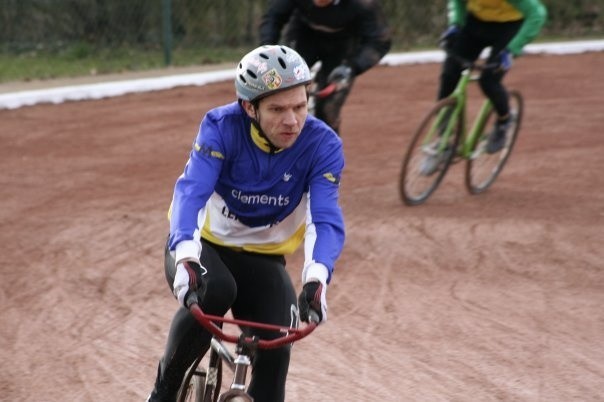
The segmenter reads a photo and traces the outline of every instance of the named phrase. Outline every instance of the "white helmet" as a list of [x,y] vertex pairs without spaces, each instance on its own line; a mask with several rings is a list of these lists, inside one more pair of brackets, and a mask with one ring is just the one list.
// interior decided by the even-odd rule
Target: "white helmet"
[[257,48],[246,54],[238,64],[235,81],[236,92],[239,99],[252,102],[279,91],[289,88],[310,83],[311,77],[308,65],[296,51],[286,46],[280,45],[266,45]]

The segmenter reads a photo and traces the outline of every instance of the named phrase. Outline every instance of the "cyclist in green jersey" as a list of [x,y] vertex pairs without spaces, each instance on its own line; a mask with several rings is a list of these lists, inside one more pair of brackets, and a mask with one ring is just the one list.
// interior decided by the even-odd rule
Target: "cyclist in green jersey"
[[547,10],[540,0],[448,0],[448,28],[441,36],[441,46],[448,52],[442,68],[438,98],[442,99],[452,93],[460,77],[462,66],[458,58],[474,62],[486,47],[491,48],[487,61],[488,64],[498,64],[497,68],[487,69],[482,72],[479,83],[484,93],[493,103],[498,118],[490,135],[486,152],[495,153],[503,148],[510,119],[508,93],[502,82],[504,76],[511,67],[513,58],[520,56],[525,45],[532,41],[540,32],[547,18]]

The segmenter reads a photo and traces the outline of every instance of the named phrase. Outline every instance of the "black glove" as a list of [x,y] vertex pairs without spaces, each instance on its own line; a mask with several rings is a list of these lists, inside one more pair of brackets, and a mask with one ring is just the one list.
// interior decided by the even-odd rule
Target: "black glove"
[[326,291],[326,285],[324,285],[318,281],[312,281],[305,284],[298,298],[300,319],[305,322],[309,322],[311,320],[313,312],[317,315],[318,322],[324,322],[327,318]]
[[175,277],[173,283],[173,293],[181,305],[188,308],[189,306],[189,297],[196,294],[198,289],[204,290],[205,286],[204,277],[208,271],[198,263],[191,261],[182,261],[177,264]]
[[460,29],[455,25],[451,25],[442,33],[439,39],[439,46],[444,50],[448,52],[451,51],[459,35]]
[[332,70],[329,75],[327,79],[328,83],[335,83],[342,86],[346,86],[350,84],[351,80],[352,80],[353,72],[351,67],[346,65],[340,65]]

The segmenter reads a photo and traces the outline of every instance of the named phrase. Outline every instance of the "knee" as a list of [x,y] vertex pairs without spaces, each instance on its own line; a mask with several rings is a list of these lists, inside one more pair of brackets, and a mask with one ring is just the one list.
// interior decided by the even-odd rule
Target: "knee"
[[335,129],[339,127],[341,120],[341,111],[346,100],[350,92],[350,86],[349,88],[341,90],[330,97],[320,104],[320,111],[317,115],[320,119],[324,120],[329,126]]
[[444,68],[441,72],[440,78],[442,82],[449,83],[457,83],[461,74],[458,70]]
[[228,277],[210,277],[203,290],[203,294],[200,294],[202,302],[201,301],[202,306],[207,313],[219,315],[225,314],[234,302],[236,298],[237,292],[236,284],[232,278]]
[[495,73],[489,70],[485,70],[481,75],[479,79],[479,85],[481,89],[482,89],[484,93],[488,94],[496,92],[499,87],[501,87],[502,74]]
[[461,70],[456,65],[450,62],[445,64],[445,65],[441,71],[440,78],[440,87],[438,95],[438,98],[441,99],[451,94],[455,88],[458,82],[461,75]]
[[272,370],[276,368],[287,368],[289,365],[291,353],[291,346],[280,347],[282,348],[272,349],[266,349],[258,350],[254,361],[254,365],[256,369],[264,370]]
[[447,57],[444,62],[441,69],[441,80],[451,80],[457,82],[461,74],[462,70],[462,66],[457,60],[452,57]]
[[258,350],[254,358],[253,365],[254,369],[252,373],[252,378],[249,389],[249,393],[255,400],[262,401],[283,401],[285,394],[285,386],[289,363],[290,350],[291,346],[269,350]]

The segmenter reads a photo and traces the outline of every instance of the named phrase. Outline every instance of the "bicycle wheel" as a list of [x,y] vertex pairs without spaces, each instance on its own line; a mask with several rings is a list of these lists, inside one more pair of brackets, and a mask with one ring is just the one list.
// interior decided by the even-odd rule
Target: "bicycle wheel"
[[204,367],[205,366],[202,362],[202,357],[198,358],[187,372],[177,398],[177,402],[215,402],[218,400],[222,379],[222,360],[218,354],[211,348],[206,370]]
[[499,152],[492,154],[486,153],[486,148],[489,132],[492,129],[496,115],[494,109],[491,109],[486,119],[483,123],[481,133],[475,142],[472,146],[472,153],[466,164],[466,169],[465,182],[467,190],[472,194],[478,194],[484,191],[492,185],[504,167],[510,156],[519,133],[523,115],[523,98],[519,92],[512,90],[510,93],[510,105],[511,123],[507,134],[504,148]]
[[245,391],[241,390],[230,390],[226,392],[221,396],[221,402],[253,402],[253,401],[252,397],[248,395]]
[[200,356],[193,364],[187,372],[177,396],[177,402],[202,402],[203,400],[204,385],[206,381],[207,372],[198,366],[202,358]]
[[422,204],[436,189],[445,175],[455,155],[462,128],[462,120],[459,116],[454,123],[449,121],[457,103],[457,98],[447,98],[437,102],[424,118],[413,135],[405,156],[399,178],[399,191],[402,201],[409,206]]

